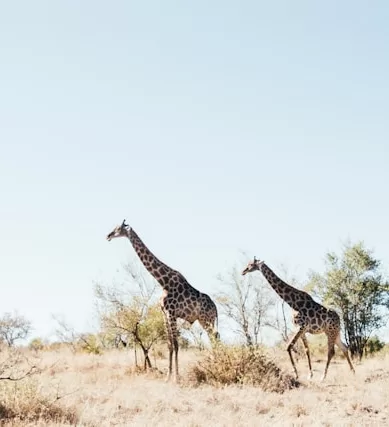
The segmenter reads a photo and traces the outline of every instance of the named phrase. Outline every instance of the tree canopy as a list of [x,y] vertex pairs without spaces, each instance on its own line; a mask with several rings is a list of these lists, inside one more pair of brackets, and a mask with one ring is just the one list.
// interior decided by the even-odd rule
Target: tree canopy
[[384,325],[387,319],[389,303],[389,284],[382,274],[379,260],[375,258],[373,252],[365,247],[363,242],[345,244],[340,255],[333,252],[327,253],[325,257],[326,268],[323,274],[311,272],[307,290],[312,292],[326,305],[335,309],[341,315],[344,326],[345,339],[350,349],[352,356],[357,356],[361,359],[368,340],[372,333]]

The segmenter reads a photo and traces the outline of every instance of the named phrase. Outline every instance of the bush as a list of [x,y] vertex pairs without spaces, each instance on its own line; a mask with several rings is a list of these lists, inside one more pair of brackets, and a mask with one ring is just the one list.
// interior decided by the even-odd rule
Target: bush
[[76,348],[83,352],[90,354],[100,355],[103,353],[103,349],[101,343],[96,335],[92,334],[82,334],[79,338]]
[[265,356],[261,349],[257,348],[227,346],[220,343],[212,349],[206,352],[202,359],[190,368],[189,373],[189,382],[195,385],[202,383],[206,383],[215,386],[234,384],[259,386],[262,390],[283,393],[285,390],[298,387],[301,384],[291,376],[284,373],[270,360]]
[[30,349],[36,352],[41,351],[45,349],[45,344],[41,338],[38,337],[31,340],[28,346],[29,348]]
[[380,340],[377,336],[370,337],[366,344],[365,349],[366,355],[372,355],[376,353],[381,351],[385,346],[385,343]]
[[40,422],[74,425],[78,422],[78,414],[74,408],[62,406],[58,403],[57,398],[50,398],[42,394],[34,382],[30,380],[14,383],[4,382],[0,382],[0,425],[17,425]]

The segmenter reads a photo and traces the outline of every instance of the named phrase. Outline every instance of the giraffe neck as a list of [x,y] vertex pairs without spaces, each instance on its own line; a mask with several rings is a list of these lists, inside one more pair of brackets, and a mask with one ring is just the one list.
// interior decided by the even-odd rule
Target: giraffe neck
[[297,311],[301,308],[301,302],[308,300],[312,300],[311,296],[305,292],[301,290],[295,288],[289,285],[282,280],[264,263],[262,263],[260,269],[264,276],[268,282],[278,295],[290,306]]
[[134,230],[131,227],[130,230],[126,233],[134,249],[145,267],[149,272],[159,283],[164,289],[169,289],[172,285],[170,278],[177,273],[172,269],[158,259],[148,248],[143,242]]

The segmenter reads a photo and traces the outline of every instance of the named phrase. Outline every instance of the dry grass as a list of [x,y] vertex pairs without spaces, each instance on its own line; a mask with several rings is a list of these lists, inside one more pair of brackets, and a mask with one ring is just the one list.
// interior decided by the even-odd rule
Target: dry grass
[[[263,425],[282,426],[387,425],[389,421],[389,355],[367,360],[356,366],[356,376],[351,374],[346,363],[337,355],[330,368],[326,382],[319,382],[324,366],[324,360],[313,359],[314,378],[311,382],[303,381],[299,388],[287,390],[282,394],[271,392],[246,384],[236,384],[216,387],[208,384],[190,388],[185,378],[197,361],[203,359],[205,354],[191,351],[181,351],[180,358],[182,381],[180,385],[165,382],[160,372],[141,374],[132,369],[133,362],[132,353],[124,351],[114,351],[101,355],[74,354],[63,349],[57,352],[40,354],[43,373],[19,383],[0,382],[0,390],[2,425],[28,425],[53,426],[73,424],[79,426],[142,426],[146,425],[175,426],[254,426]],[[273,358],[287,374],[293,373],[284,350],[274,354]],[[306,360],[302,357],[298,362],[298,369],[302,376],[307,374]],[[160,370],[166,370],[166,358],[156,361]]]
[[42,393],[37,382],[30,379],[15,383],[5,383],[1,385],[0,392],[0,417],[3,425],[25,425],[38,422],[42,423],[71,424],[75,425],[78,420],[77,408],[73,407],[68,407],[59,403],[57,396]]

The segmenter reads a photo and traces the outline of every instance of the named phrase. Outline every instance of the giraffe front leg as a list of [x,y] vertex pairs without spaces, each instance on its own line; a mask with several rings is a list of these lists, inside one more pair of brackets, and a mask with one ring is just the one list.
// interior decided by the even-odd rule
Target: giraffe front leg
[[334,356],[335,352],[334,346],[335,344],[335,339],[333,336],[327,335],[328,343],[328,351],[327,360],[325,368],[321,381],[324,381],[326,377],[328,370],[329,365],[333,356]]
[[309,380],[312,379],[313,375],[311,362],[310,353],[308,342],[305,334],[304,333],[301,337],[305,350],[306,355],[307,357],[309,369],[309,373],[308,378]]
[[163,310],[164,315],[166,332],[167,332],[167,337],[169,356],[169,362],[168,373],[166,378],[166,382],[170,381],[172,374],[172,370],[173,350],[173,344],[172,333],[169,315],[164,311]]
[[287,350],[293,367],[295,374],[297,380],[298,378],[298,374],[296,366],[293,358],[292,351],[294,345],[304,332],[304,329],[300,328],[297,332],[292,338],[290,342],[287,347]]
[[179,347],[178,342],[178,336],[176,319],[175,318],[173,322],[172,318],[170,324],[171,322],[172,340],[172,350],[174,350],[175,373],[174,381],[177,382],[179,381],[178,358],[178,351]]

